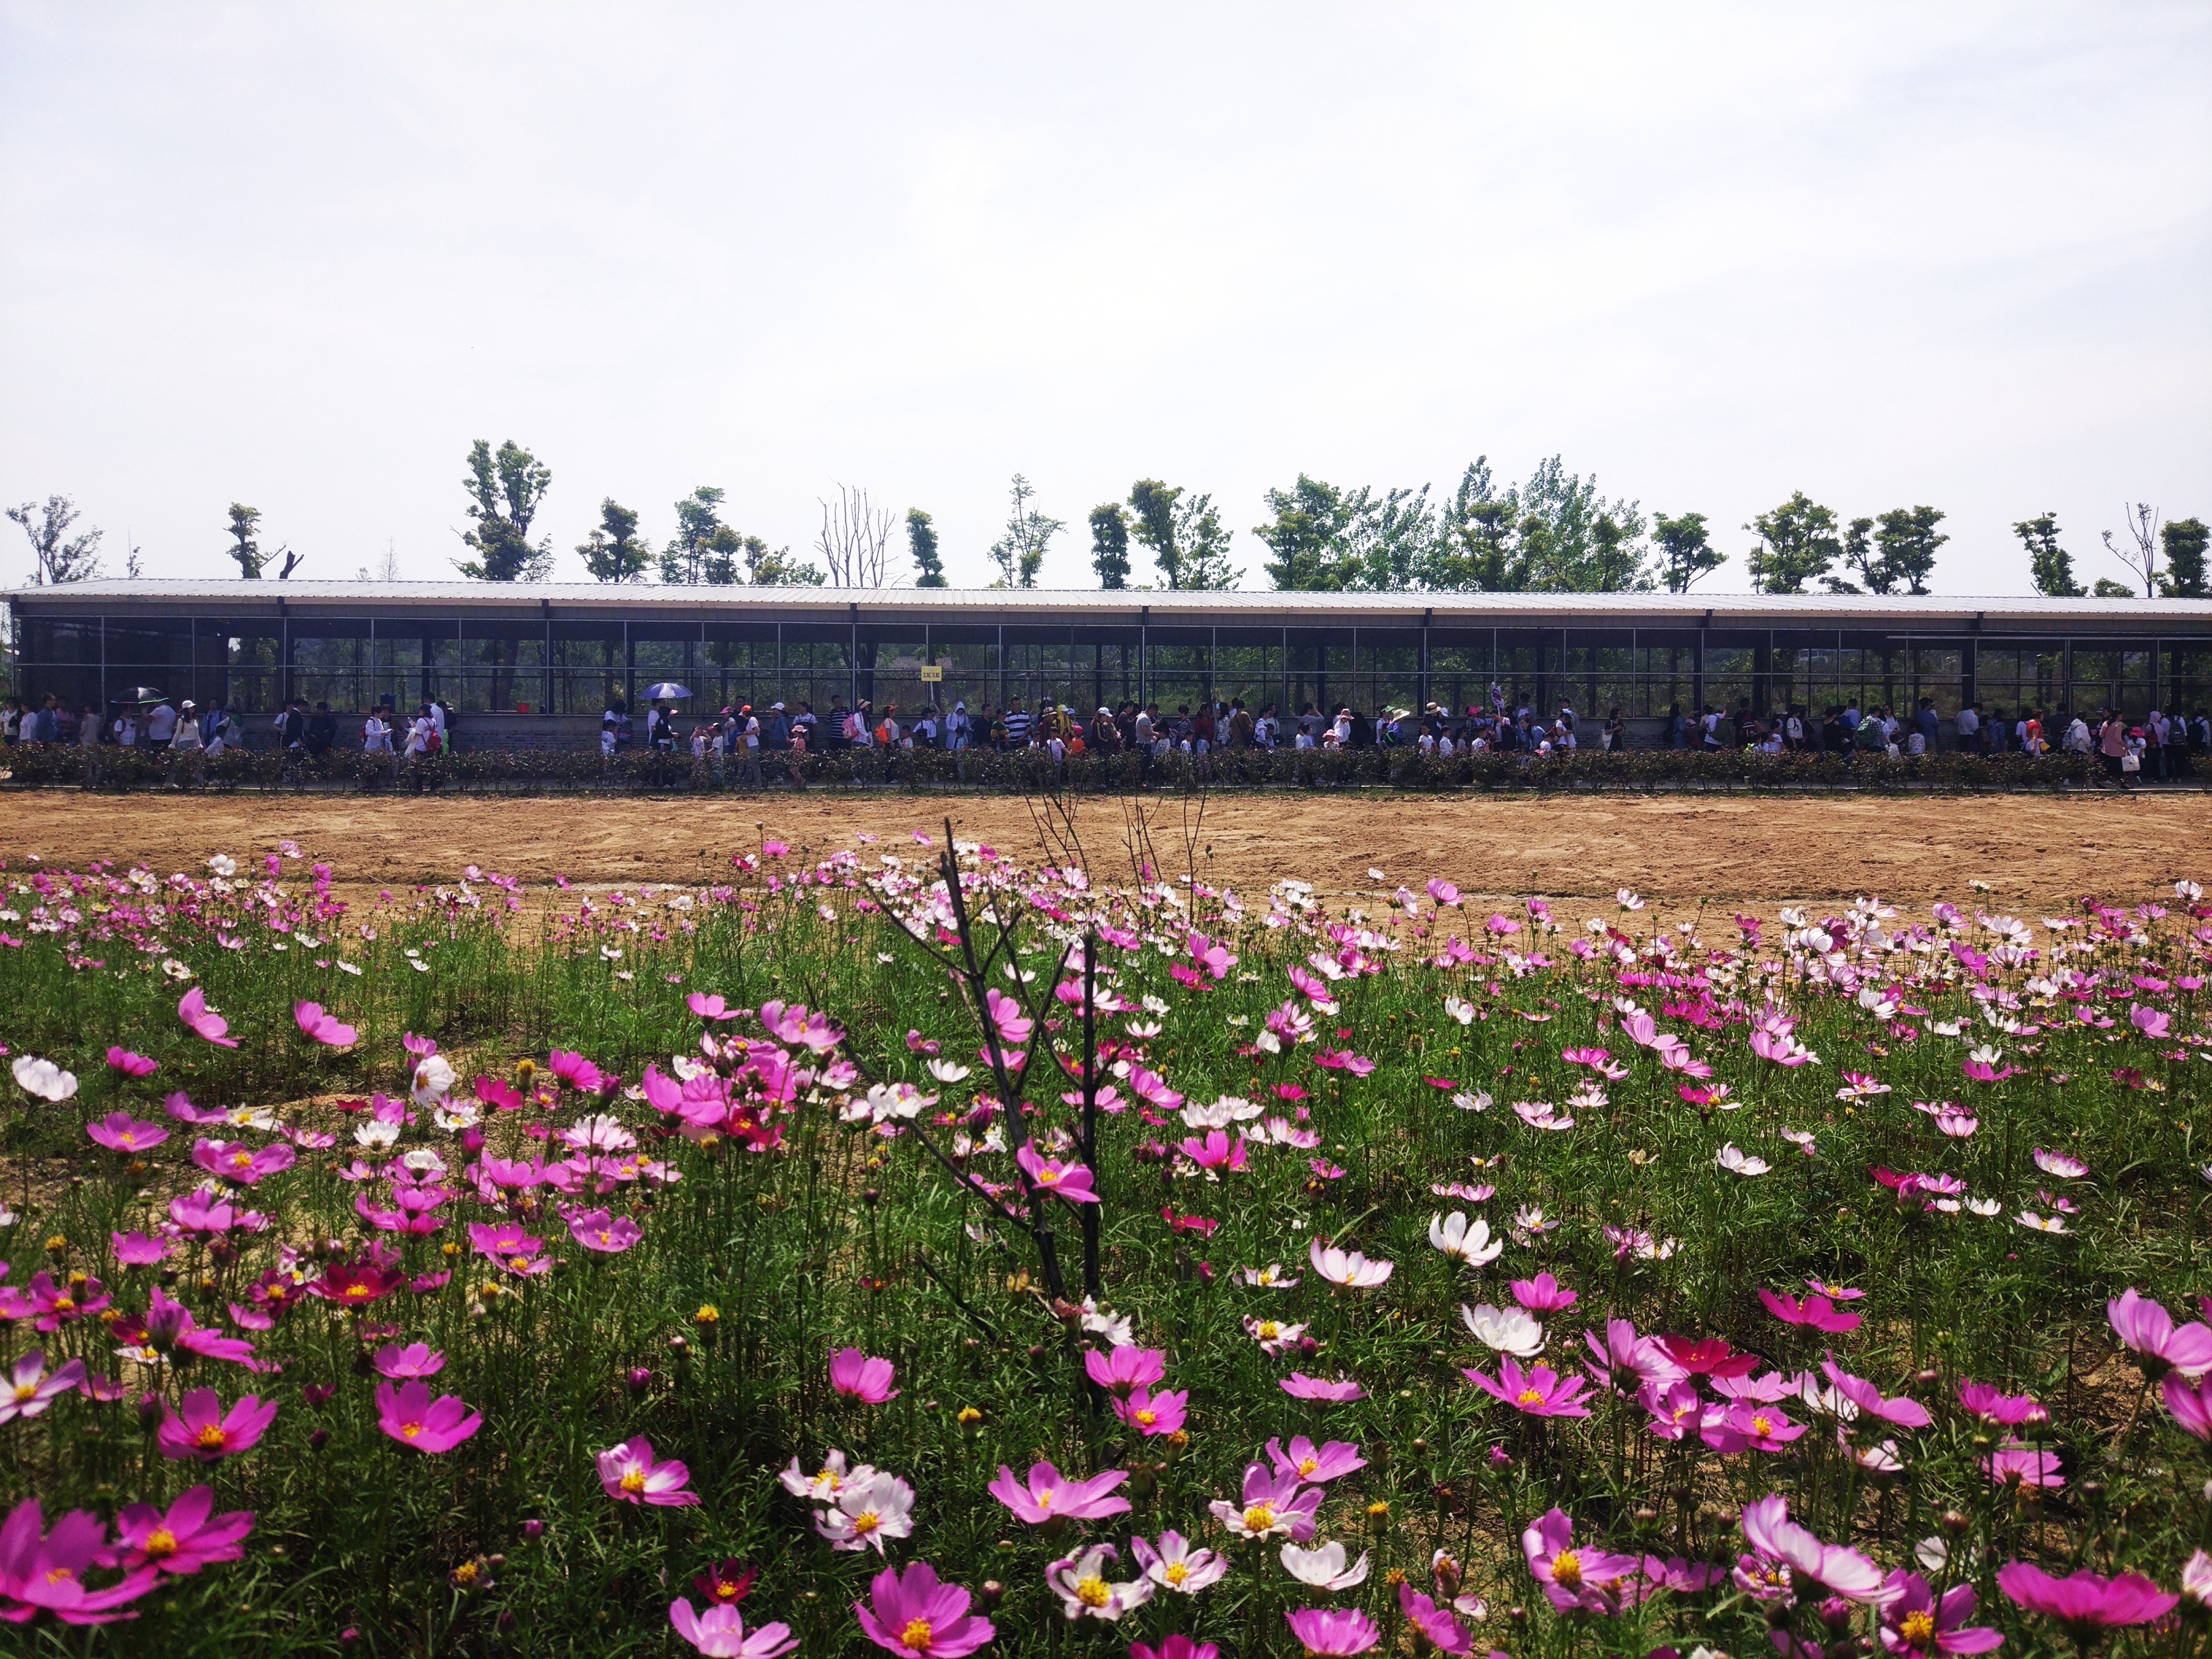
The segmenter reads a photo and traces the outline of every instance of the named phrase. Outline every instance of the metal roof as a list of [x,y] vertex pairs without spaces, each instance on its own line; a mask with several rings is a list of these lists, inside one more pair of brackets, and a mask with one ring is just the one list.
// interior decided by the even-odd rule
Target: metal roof
[[2041,627],[2087,624],[2098,631],[2212,632],[2212,600],[2064,599],[2020,595],[1899,597],[1708,592],[1502,593],[1428,592],[1322,593],[1243,589],[1200,591],[697,586],[655,584],[284,581],[228,579],[136,579],[15,588],[0,596],[12,605],[49,612],[206,610],[234,613],[440,611],[549,613],[572,617],[616,611],[801,621],[914,618],[1030,623],[1080,617],[1090,622],[1226,623],[1307,626],[1328,623],[1527,626],[1545,623],[1745,626],[1871,625]]

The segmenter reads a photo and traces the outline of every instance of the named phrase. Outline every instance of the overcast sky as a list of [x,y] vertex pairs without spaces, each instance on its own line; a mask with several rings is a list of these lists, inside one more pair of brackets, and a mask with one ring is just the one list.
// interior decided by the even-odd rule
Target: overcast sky
[[553,470],[543,517],[568,579],[603,495],[640,509],[656,543],[692,486],[721,485],[740,529],[803,550],[839,481],[935,514],[955,583],[981,583],[1017,470],[1067,525],[1042,582],[1092,586],[1085,515],[1147,475],[1213,493],[1256,587],[1264,490],[1306,472],[1342,485],[1452,484],[1478,453],[1507,482],[1549,454],[1647,509],[1705,512],[1732,559],[1706,586],[1742,591],[1747,520],[1801,488],[1846,517],[1926,502],[1949,514],[1937,592],[2026,592],[2014,520],[2055,509],[2083,578],[2120,574],[2098,546],[2129,499],[2212,517],[2212,5],[0,5],[0,495],[73,495],[119,565],[127,533],[153,575],[224,574],[228,503],[260,507],[266,539],[306,553],[305,576],[349,577],[392,546],[408,577],[450,576],[469,441],[514,438]]

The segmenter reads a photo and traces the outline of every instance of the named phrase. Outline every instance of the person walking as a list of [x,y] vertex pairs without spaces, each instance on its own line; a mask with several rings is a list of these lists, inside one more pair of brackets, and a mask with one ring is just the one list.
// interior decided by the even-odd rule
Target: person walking
[[192,702],[186,700],[173,714],[168,747],[170,753],[167,782],[171,787],[191,787],[201,781],[204,749]]

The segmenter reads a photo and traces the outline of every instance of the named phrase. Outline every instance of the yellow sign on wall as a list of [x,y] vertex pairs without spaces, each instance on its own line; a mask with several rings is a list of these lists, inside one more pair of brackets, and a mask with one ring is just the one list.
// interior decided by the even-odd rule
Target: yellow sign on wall
[[926,684],[941,684],[944,677],[944,671],[941,665],[923,665],[919,672],[920,681]]

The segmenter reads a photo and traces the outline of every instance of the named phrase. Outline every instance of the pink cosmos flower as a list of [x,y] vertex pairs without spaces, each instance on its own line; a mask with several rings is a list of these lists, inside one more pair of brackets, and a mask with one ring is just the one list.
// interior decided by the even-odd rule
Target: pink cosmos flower
[[1803,1425],[1793,1423],[1778,1407],[1757,1402],[1737,1401],[1723,1413],[1706,1418],[1700,1430],[1705,1443],[1725,1455],[1751,1449],[1771,1453],[1781,1451],[1806,1431]]
[[832,1024],[826,1015],[818,1012],[810,1014],[804,1004],[787,1007],[779,1000],[763,1004],[759,1015],[765,1029],[782,1042],[806,1048],[814,1054],[824,1054],[842,1042],[845,1032]]
[[702,1501],[698,1492],[684,1490],[689,1480],[687,1465],[678,1460],[657,1460],[648,1438],[640,1435],[595,1455],[604,1491],[615,1501],[662,1507],[693,1506]]
[[204,1566],[237,1560],[243,1555],[242,1540],[251,1533],[255,1517],[252,1512],[240,1511],[213,1516],[213,1488],[203,1484],[182,1492],[166,1514],[149,1504],[134,1504],[123,1509],[118,1516],[118,1544],[110,1553],[111,1564],[128,1570],[150,1565],[171,1575],[191,1575]]
[[734,1605],[709,1605],[703,1613],[695,1612],[688,1598],[678,1598],[670,1607],[670,1623],[684,1641],[709,1659],[777,1659],[799,1646],[799,1638],[791,1635],[788,1626],[781,1622],[764,1623],[748,1634],[739,1608]]
[[439,1396],[434,1400],[426,1383],[412,1378],[402,1383],[383,1382],[374,1390],[380,1430],[402,1445],[425,1454],[442,1454],[471,1438],[481,1426],[483,1418],[457,1396]]
[[1632,1394],[1648,1382],[1668,1383],[1680,1379],[1686,1373],[1656,1340],[1639,1334],[1629,1320],[1608,1320],[1603,1338],[1590,1330],[1585,1333],[1586,1346],[1595,1361],[1587,1367],[1593,1380],[1602,1386],[1609,1382],[1619,1393]]
[[51,1534],[44,1534],[42,1513],[36,1499],[27,1499],[0,1524],[0,1620],[27,1624],[41,1610],[51,1611],[63,1624],[89,1626],[137,1616],[117,1610],[153,1589],[161,1574],[150,1565],[131,1571],[119,1583],[97,1591],[88,1589],[83,1581],[88,1570],[101,1564],[106,1553],[104,1527],[88,1511],[71,1511],[58,1521]]
[[1356,1443],[1330,1441],[1317,1448],[1309,1437],[1293,1437],[1286,1451],[1279,1438],[1270,1438],[1266,1449],[1279,1474],[1294,1474],[1301,1481],[1325,1483],[1368,1467]]
[[154,1287],[149,1310],[142,1316],[118,1320],[113,1328],[116,1334],[126,1340],[165,1354],[173,1350],[252,1366],[251,1345],[241,1339],[225,1336],[219,1329],[199,1326],[191,1310],[167,1297],[161,1286]]
[[269,1176],[291,1169],[298,1157],[292,1146],[278,1141],[255,1149],[244,1144],[203,1138],[194,1143],[192,1163],[225,1181],[240,1185],[253,1185]]
[[2016,1439],[2008,1439],[1981,1461],[1983,1468],[1993,1484],[2043,1488],[2061,1488],[2067,1483],[2059,1471],[2059,1457],[2052,1452],[2030,1448]]
[[2161,1394],[2165,1404],[2179,1428],[2201,1440],[2212,1441],[2212,1377],[2192,1382],[2178,1372],[2171,1372],[2161,1381]]
[[349,1046],[357,1041],[359,1034],[356,1027],[343,1023],[325,1011],[319,1003],[303,1000],[295,1005],[295,1018],[300,1030],[311,1039],[328,1046],[341,1048]]
[[1100,1387],[1125,1396],[1134,1389],[1146,1388],[1164,1379],[1165,1357],[1161,1350],[1124,1346],[1103,1351],[1093,1349],[1085,1352],[1085,1366],[1089,1377]]
[[34,1418],[43,1413],[53,1398],[82,1386],[86,1377],[86,1367],[82,1358],[71,1358],[48,1376],[46,1368],[46,1353],[41,1349],[31,1349],[16,1361],[4,1384],[0,1384],[0,1424]]
[[1120,1419],[1147,1437],[1176,1433],[1184,1428],[1188,1390],[1153,1392],[1140,1388],[1125,1399],[1117,1397],[1112,1403]]
[[1525,1372],[1513,1356],[1501,1357],[1501,1380],[1494,1380],[1484,1373],[1468,1368],[1462,1374],[1486,1393],[1531,1416],[1589,1417],[1589,1409],[1577,1401],[1589,1382],[1580,1376],[1563,1380],[1547,1365],[1539,1364]]
[[1356,1077],[1363,1078],[1370,1074],[1376,1068],[1376,1061],[1349,1050],[1337,1051],[1318,1048],[1310,1058],[1314,1065],[1322,1068],[1346,1071]]
[[1023,1013],[1020,1004],[1014,999],[1006,996],[995,988],[986,990],[986,1006],[1003,1053],[1007,1048],[1018,1048],[1027,1043],[1033,1030],[1033,1022]]
[[2196,1322],[2178,1327],[2163,1305],[2143,1298],[2132,1286],[2108,1304],[2108,1319],[2117,1336],[2133,1354],[2147,1378],[2155,1382],[2171,1370],[2193,1380],[2212,1370],[2212,1327]]
[[1092,1184],[1094,1176],[1088,1166],[1079,1162],[1042,1158],[1034,1149],[1031,1143],[1025,1140],[1015,1152],[1016,1161],[1032,1183],[1047,1194],[1070,1203],[1096,1203],[1099,1201]]
[[58,1285],[50,1273],[43,1270],[33,1275],[27,1289],[27,1316],[35,1316],[36,1328],[47,1334],[102,1311],[113,1299],[104,1292],[100,1279],[88,1277],[82,1284],[68,1279]]
[[1224,1131],[1217,1129],[1209,1133],[1202,1142],[1195,1138],[1185,1138],[1180,1144],[1179,1151],[1203,1170],[1240,1171],[1248,1165],[1248,1147],[1244,1137],[1240,1133],[1233,1144]]
[[1937,1655],[1980,1653],[1992,1650],[2002,1644],[2002,1636],[1994,1629],[1966,1626],[1976,1608],[1977,1595],[1971,1584],[1957,1584],[1937,1599],[1924,1577],[1899,1571],[1890,1575],[1889,1588],[1898,1592],[1881,1610],[1881,1640],[1885,1650],[1905,1659],[1932,1659]]
[[1474,1634],[1453,1616],[1451,1611],[1413,1588],[1411,1583],[1401,1582],[1397,1594],[1401,1613],[1419,1634],[1442,1653],[1454,1659],[1473,1659],[1475,1650]]
[[895,1368],[889,1359],[867,1356],[856,1347],[846,1347],[833,1354],[830,1364],[830,1378],[834,1392],[872,1406],[884,1403],[902,1392],[890,1386],[895,1378]]
[[1247,1466],[1243,1480],[1241,1503],[1214,1499],[1208,1509],[1235,1536],[1249,1541],[1285,1535],[1300,1545],[1311,1539],[1317,1527],[1317,1513],[1324,1494],[1320,1486],[1305,1486],[1295,1469],[1272,1474],[1266,1465],[1255,1462]]
[[1738,1573],[1759,1577],[1765,1563],[1784,1564],[1796,1577],[1813,1580],[1849,1601],[1881,1604],[1891,1598],[1883,1575],[1865,1556],[1846,1547],[1826,1544],[1808,1530],[1789,1519],[1786,1498],[1772,1494],[1744,1507],[1741,1520],[1742,1534],[1756,1555],[1746,1558]]
[[1517,1302],[1524,1308],[1533,1311],[1558,1310],[1572,1305],[1578,1298],[1578,1292],[1559,1284],[1552,1273],[1544,1271],[1534,1279],[1511,1281],[1510,1289]]
[[1194,1548],[1177,1533],[1170,1529],[1160,1534],[1156,1546],[1140,1535],[1131,1538],[1131,1553],[1147,1578],[1158,1586],[1186,1595],[1195,1595],[1223,1579],[1229,1571],[1226,1559],[1206,1548]]
[[152,1237],[135,1231],[128,1234],[111,1233],[111,1241],[118,1262],[125,1267],[148,1266],[159,1262],[172,1253],[173,1247],[169,1239]]
[[117,1111],[98,1122],[86,1125],[86,1133],[95,1143],[114,1152],[133,1154],[160,1146],[170,1139],[170,1132],[156,1124],[137,1121],[127,1112]]
[[398,1379],[427,1377],[442,1370],[446,1356],[441,1352],[430,1349],[427,1344],[417,1342],[403,1346],[393,1343],[377,1351],[371,1363],[376,1371],[386,1377]]
[[1988,1422],[2009,1426],[2049,1421],[2047,1410],[2031,1395],[2008,1395],[1992,1386],[1963,1378],[1957,1388],[1960,1404],[1967,1411]]
[[1905,1428],[1925,1428],[1934,1421],[1925,1407],[1908,1397],[1885,1398],[1874,1383],[1839,1370],[1830,1358],[1823,1360],[1821,1369],[1838,1395],[1860,1412]]
[[604,1208],[570,1214],[568,1223],[573,1237],[582,1247],[601,1254],[618,1254],[627,1251],[642,1239],[643,1232],[635,1221],[627,1215],[613,1217]]
[[112,1068],[130,1077],[141,1078],[150,1075],[159,1069],[159,1063],[152,1059],[118,1047],[111,1047],[106,1053],[106,1063]]
[[1129,1510],[1129,1499],[1113,1494],[1113,1489],[1129,1479],[1125,1470],[1107,1470],[1086,1481],[1069,1481],[1050,1462],[1038,1462],[1030,1468],[1026,1486],[1018,1484],[1011,1468],[1002,1465],[988,1490],[1025,1523],[1038,1524],[1054,1519],[1097,1519]]
[[1325,1248],[1318,1237],[1310,1242],[1310,1261],[1316,1273],[1333,1283],[1351,1288],[1374,1288],[1389,1279],[1395,1264],[1388,1261],[1370,1261],[1358,1251],[1346,1251],[1333,1245]]
[[1294,1370],[1289,1376],[1280,1381],[1279,1387],[1291,1397],[1322,1403],[1346,1403],[1365,1398],[1367,1391],[1355,1380],[1340,1376],[1334,1382],[1314,1377]]
[[1686,1379],[1668,1385],[1648,1384],[1638,1391],[1638,1399],[1649,1414],[1648,1430],[1656,1437],[1671,1442],[1682,1442],[1692,1430],[1701,1430],[1706,1420],[1707,1407],[1692,1382]]
[[208,1010],[202,988],[195,984],[182,998],[178,1006],[179,1017],[184,1024],[204,1039],[219,1046],[234,1048],[240,1046],[239,1040],[227,1036],[228,1023],[222,1017]]
[[969,1613],[970,1594],[960,1586],[941,1583],[933,1566],[919,1560],[903,1571],[887,1567],[872,1581],[869,1604],[853,1604],[862,1631],[874,1644],[902,1659],[960,1659],[992,1641],[996,1631],[989,1620]]
[[2047,1150],[2039,1146],[2033,1149],[2033,1158],[2039,1169],[2049,1175],[2060,1179],[2078,1179],[2088,1175],[2088,1164],[2066,1153]]
[[1287,1612],[1285,1616],[1291,1632],[1310,1656],[1347,1656],[1363,1653],[1375,1647],[1381,1638],[1379,1630],[1365,1614],[1357,1609],[1337,1610],[1307,1608]]
[[703,1020],[713,1022],[726,1021],[741,1017],[744,1010],[730,1008],[721,995],[693,992],[687,996],[687,1005],[691,1012]]
[[2016,1605],[2061,1624],[2077,1647],[2087,1652],[2110,1629],[2148,1624],[2162,1618],[2178,1606],[2179,1597],[2161,1591],[2154,1582],[2138,1574],[2124,1573],[2109,1578],[2085,1570],[2059,1579],[2027,1563],[2014,1560],[1997,1570],[1998,1588]]
[[1572,1522],[1556,1506],[1524,1529],[1521,1541],[1528,1569],[1554,1607],[1562,1612],[1584,1611],[1610,1615],[1619,1612],[1622,1605],[1622,1582],[1640,1574],[1641,1563],[1637,1557],[1619,1555],[1594,1547],[1575,1548],[1572,1535]]
[[1802,1303],[1785,1293],[1776,1293],[1761,1287],[1758,1295],[1770,1314],[1786,1323],[1808,1327],[1832,1334],[1845,1334],[1858,1328],[1863,1319],[1856,1313],[1838,1311],[1828,1297],[1809,1294]]
[[157,1432],[157,1443],[163,1456],[173,1461],[189,1459],[210,1463],[244,1452],[258,1443],[278,1411],[276,1401],[264,1406],[257,1395],[246,1395],[226,1413],[217,1394],[212,1388],[191,1390],[183,1396],[180,1413],[163,1405],[163,1419]]

